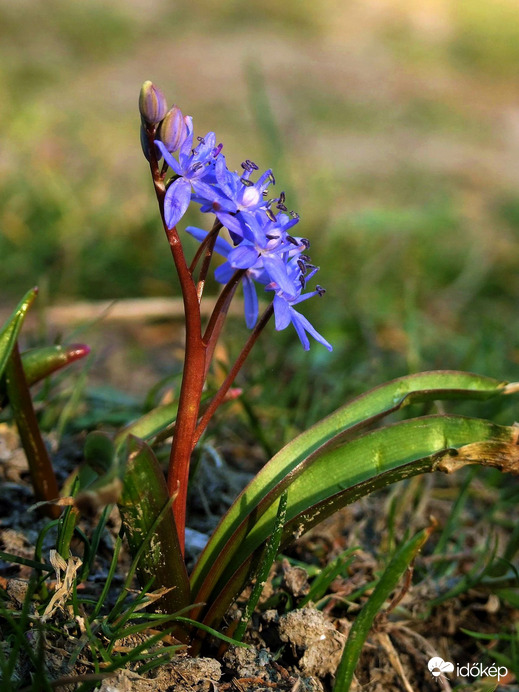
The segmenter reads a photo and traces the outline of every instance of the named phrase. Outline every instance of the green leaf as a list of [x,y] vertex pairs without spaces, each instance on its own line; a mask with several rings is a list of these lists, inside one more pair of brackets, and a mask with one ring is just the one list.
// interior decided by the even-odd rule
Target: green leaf
[[[142,440],[130,435],[127,442],[127,461],[124,474],[124,482],[122,495],[118,505],[133,558],[140,555],[137,571],[141,585],[153,580],[153,590],[165,587],[172,589],[157,603],[164,612],[174,613],[189,604],[189,583],[176,528],[164,474],[153,452]],[[167,511],[163,512],[165,505],[169,505]]]
[[[451,471],[468,463],[486,463],[501,466],[509,462],[509,469],[517,471],[519,449],[516,444],[516,431],[512,428],[497,426],[486,421],[458,416],[432,416],[400,422],[374,431],[336,447],[329,447],[307,458],[296,475],[291,478],[286,521],[283,534],[282,547],[348,503],[398,480],[422,473],[437,470]],[[244,520],[237,531],[228,540],[208,571],[205,581],[194,594],[195,601],[213,603],[205,622],[212,624],[220,619],[233,598],[243,587],[250,571],[259,559],[275,523],[276,505],[271,503],[258,517],[254,509]],[[288,484],[283,480],[270,495],[275,498],[278,488],[281,492]]]
[[431,530],[425,529],[420,532],[404,545],[395,553],[370,597],[357,616],[350,630],[349,634],[336,675],[336,679],[333,692],[348,692],[351,684],[356,666],[365,641],[371,629],[374,620],[391,593],[395,588],[402,575],[427,540]]
[[117,435],[115,441],[119,447],[130,434],[141,439],[151,442],[155,438],[159,438],[164,439],[162,433],[167,430],[167,434],[171,434],[171,427],[174,423],[176,419],[178,407],[178,400],[174,402],[157,407],[147,413],[121,430]]
[[[313,456],[322,454],[327,447],[344,442],[362,430],[410,403],[444,399],[486,399],[506,391],[505,384],[493,379],[467,373],[451,371],[434,371],[400,378],[378,387],[353,400],[298,436],[271,459],[244,490],[230,508],[213,534],[206,548],[200,557],[191,577],[192,593],[199,593],[206,578],[211,572],[210,582],[215,580],[230,561],[243,538],[267,509],[304,469]],[[291,490],[291,501],[296,499]]]
[[16,342],[17,338],[26,315],[30,307],[34,301],[37,295],[38,289],[35,287],[27,292],[14,311],[9,319],[5,324],[0,331],[0,376],[3,375],[6,365]]

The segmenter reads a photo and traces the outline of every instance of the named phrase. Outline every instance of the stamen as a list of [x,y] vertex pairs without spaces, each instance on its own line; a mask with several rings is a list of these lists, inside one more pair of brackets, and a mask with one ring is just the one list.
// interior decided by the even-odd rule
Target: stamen
[[299,242],[292,236],[288,234],[287,234],[286,238],[288,241],[289,242],[294,245],[299,246]]
[[220,153],[223,147],[223,143],[219,143],[213,150],[212,154],[214,158],[218,158],[217,157]]
[[319,285],[317,285],[315,289],[319,296],[323,296],[326,292],[326,289]]
[[310,246],[310,241],[306,238],[301,238],[300,241],[305,247],[307,250]]
[[203,137],[202,136],[198,136],[197,139],[201,144],[205,144],[205,141]]
[[290,217],[294,219],[299,219],[299,214],[296,212],[292,210],[289,213]]
[[265,211],[267,216],[269,219],[270,220],[274,222],[276,221],[276,217],[275,215],[270,208],[269,206]]
[[249,187],[254,185],[254,183],[248,179],[247,179],[243,177],[239,179],[241,180],[240,181],[244,186]]
[[253,170],[258,170],[259,168],[254,162],[248,159],[247,158],[246,162],[251,168]]
[[310,262],[310,258],[309,256],[305,254],[301,254],[299,258],[305,262]]
[[268,173],[268,177],[269,179],[272,183],[274,186],[276,183],[275,178],[272,172],[273,171],[269,171]]
[[262,192],[262,196],[265,197],[267,197],[268,193],[268,191],[267,190],[263,190]]
[[286,192],[282,191],[279,196],[279,203],[284,204],[285,200],[285,193]]
[[282,203],[281,202],[277,204],[276,207],[278,209],[281,211],[286,212],[288,211],[287,207]]

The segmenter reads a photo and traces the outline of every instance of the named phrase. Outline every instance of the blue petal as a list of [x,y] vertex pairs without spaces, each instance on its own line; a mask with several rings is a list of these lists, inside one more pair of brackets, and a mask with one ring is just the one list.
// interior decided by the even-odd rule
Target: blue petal
[[234,248],[229,254],[229,260],[233,267],[241,269],[248,269],[254,266],[258,260],[258,253],[252,246],[242,243]]
[[291,308],[292,317],[292,321],[305,350],[309,349],[310,345],[305,333],[305,330],[317,341],[326,347],[330,352],[334,349],[327,340],[319,334],[306,318],[300,313]]
[[278,296],[275,296],[274,301],[275,324],[275,328],[278,332],[284,329],[291,323],[291,312],[289,304],[282,298]]
[[220,222],[231,232],[236,234],[241,237],[243,236],[243,230],[241,225],[234,215],[233,217],[232,215],[225,212],[215,212]]
[[244,296],[244,305],[246,325],[251,330],[255,325],[257,321],[259,312],[257,295],[254,283],[248,276],[244,276],[242,281]]
[[272,255],[263,255],[263,261],[264,267],[271,280],[277,284],[278,290],[283,292],[286,298],[293,299],[298,294],[298,288],[290,279],[287,273],[286,265],[281,257]]
[[191,200],[191,183],[186,179],[181,177],[174,181],[167,190],[164,202],[164,208],[165,220],[168,228],[173,228],[184,215],[188,207]]
[[159,140],[155,140],[155,143],[160,150],[164,158],[167,163],[178,175],[182,175],[183,171],[177,160],[168,152],[164,144]]
[[223,264],[216,268],[214,276],[217,282],[224,284],[228,283],[228,282],[232,277],[235,271],[235,270],[226,260]]

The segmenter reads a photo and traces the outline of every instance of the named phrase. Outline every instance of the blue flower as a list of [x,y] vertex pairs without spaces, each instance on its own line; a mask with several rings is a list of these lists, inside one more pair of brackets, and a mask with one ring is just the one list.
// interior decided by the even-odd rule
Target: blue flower
[[174,227],[184,215],[191,200],[191,189],[197,190],[198,183],[205,189],[205,185],[201,181],[203,177],[214,181],[214,165],[219,155],[221,147],[214,146],[216,141],[214,132],[210,132],[204,137],[199,139],[199,145],[192,150],[193,138],[192,120],[189,116],[185,118],[187,134],[179,150],[178,161],[174,158],[160,140],[154,140],[166,162],[179,177],[169,186],[164,199],[164,212],[165,220],[169,228]]
[[[259,311],[257,294],[255,288],[254,281],[265,284],[269,283],[270,279],[262,270],[254,269],[249,269],[242,278],[242,285],[244,293],[244,308],[246,325],[251,330],[257,322]],[[215,270],[215,277],[218,282],[225,284],[229,281],[236,270],[232,265],[227,261]],[[218,236],[214,247],[215,251],[227,259],[234,247],[227,241],[219,236]],[[198,240],[202,242],[209,233],[199,228],[190,226],[185,230]]]
[[250,179],[251,174],[259,168],[252,161],[247,160],[241,164],[244,171],[241,176],[236,172],[229,171],[226,164],[225,157],[221,154],[215,163],[214,171],[215,185],[202,184],[198,186],[193,200],[201,205],[201,212],[213,212],[222,224],[234,234],[241,235],[240,222],[235,218],[240,212],[249,213],[262,209],[267,211],[273,202],[278,202],[278,199],[270,200],[264,199],[268,188],[275,180],[270,168],[262,174],[255,184]]
[[314,291],[307,293],[302,293],[308,280],[318,271],[318,267],[308,264],[305,259],[295,258],[288,263],[288,273],[292,280],[296,295],[287,295],[279,286],[274,283],[267,286],[266,290],[274,290],[276,294],[273,302],[275,318],[275,329],[281,331],[292,323],[305,350],[309,350],[310,344],[307,334],[308,333],[317,341],[326,347],[330,351],[334,350],[331,345],[310,323],[302,314],[295,310],[293,306],[317,295],[322,296],[325,292],[323,288],[318,285]]

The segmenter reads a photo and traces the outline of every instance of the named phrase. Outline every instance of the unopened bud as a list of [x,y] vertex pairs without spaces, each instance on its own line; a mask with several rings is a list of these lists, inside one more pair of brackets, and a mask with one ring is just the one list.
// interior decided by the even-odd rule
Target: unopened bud
[[187,136],[187,127],[181,110],[175,104],[167,113],[161,123],[158,134],[158,138],[163,142],[169,152],[172,153],[179,149]]
[[150,124],[157,124],[165,117],[167,110],[167,101],[161,90],[148,80],[142,85],[139,97],[139,109],[142,116],[145,121]]

